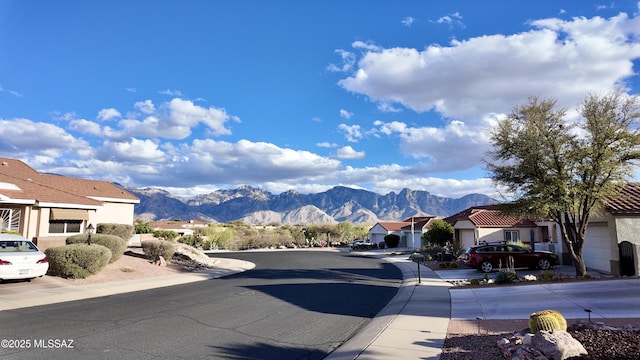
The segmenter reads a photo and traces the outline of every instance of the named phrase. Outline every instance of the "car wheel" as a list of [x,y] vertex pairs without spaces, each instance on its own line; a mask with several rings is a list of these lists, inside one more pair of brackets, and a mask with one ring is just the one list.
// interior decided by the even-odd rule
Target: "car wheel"
[[486,273],[488,273],[492,271],[493,270],[493,266],[490,262],[484,261],[486,262],[481,263],[480,268],[480,270]]
[[538,267],[543,270],[548,270],[551,266],[551,264],[549,260],[547,259],[540,259],[538,263]]

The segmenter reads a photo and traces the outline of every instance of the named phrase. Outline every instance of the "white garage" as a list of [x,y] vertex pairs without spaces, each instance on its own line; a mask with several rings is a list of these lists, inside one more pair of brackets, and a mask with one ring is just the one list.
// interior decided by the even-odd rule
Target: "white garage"
[[585,239],[586,238],[583,249],[583,257],[585,264],[588,269],[592,269],[610,272],[611,268],[612,253],[611,246],[611,239],[609,235],[609,229],[606,223],[593,223],[588,226]]

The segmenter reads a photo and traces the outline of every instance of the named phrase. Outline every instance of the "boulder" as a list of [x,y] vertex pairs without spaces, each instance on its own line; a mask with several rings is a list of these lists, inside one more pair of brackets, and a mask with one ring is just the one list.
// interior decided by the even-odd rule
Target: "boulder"
[[580,342],[573,338],[568,332],[560,330],[553,330],[551,331],[540,331],[531,338],[531,346],[539,350],[546,356],[555,360],[562,360],[576,356],[587,355],[587,351]]
[[153,264],[159,266],[163,267],[167,266],[166,260],[165,260],[163,256],[158,256],[160,257],[156,260],[155,260]]

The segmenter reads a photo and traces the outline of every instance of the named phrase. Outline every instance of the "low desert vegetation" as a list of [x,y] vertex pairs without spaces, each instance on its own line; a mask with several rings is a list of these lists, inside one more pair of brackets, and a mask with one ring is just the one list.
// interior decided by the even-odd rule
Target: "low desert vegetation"
[[127,242],[118,236],[106,234],[92,234],[89,242],[89,236],[84,234],[72,236],[66,239],[66,245],[75,244],[97,244],[107,247],[111,252],[111,257],[109,263],[112,263],[120,259],[127,249]]
[[85,278],[102,270],[109,262],[112,256],[111,252],[107,247],[97,244],[88,245],[82,243],[49,248],[44,251],[49,261],[49,267],[48,274],[51,275],[74,279]]
[[215,250],[219,249],[232,250],[241,250],[261,248],[294,247],[346,246],[356,239],[367,239],[370,224],[362,224],[356,225],[346,222],[334,224],[286,225],[275,224],[259,225],[251,225],[238,220],[223,224],[212,223],[202,227],[194,228],[194,234],[181,236],[174,231],[158,230],[151,229],[150,223],[139,221],[135,225],[135,232],[139,234],[152,233],[155,238],[180,242],[204,250]]
[[175,247],[173,242],[171,241],[156,239],[149,239],[141,242],[142,249],[145,255],[148,259],[152,261],[156,261],[160,259],[160,257],[164,258],[166,261],[170,261],[173,256],[175,252]]

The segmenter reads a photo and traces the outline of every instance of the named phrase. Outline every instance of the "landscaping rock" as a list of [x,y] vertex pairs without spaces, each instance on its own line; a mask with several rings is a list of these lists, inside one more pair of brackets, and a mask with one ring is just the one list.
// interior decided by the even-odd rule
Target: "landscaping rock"
[[158,266],[165,267],[167,266],[167,263],[163,256],[159,256],[159,257],[153,264]]
[[552,330],[550,331],[540,331],[531,338],[531,346],[539,350],[546,356],[555,360],[562,360],[576,356],[587,355],[587,351],[580,342],[573,338],[568,332],[560,330]]

